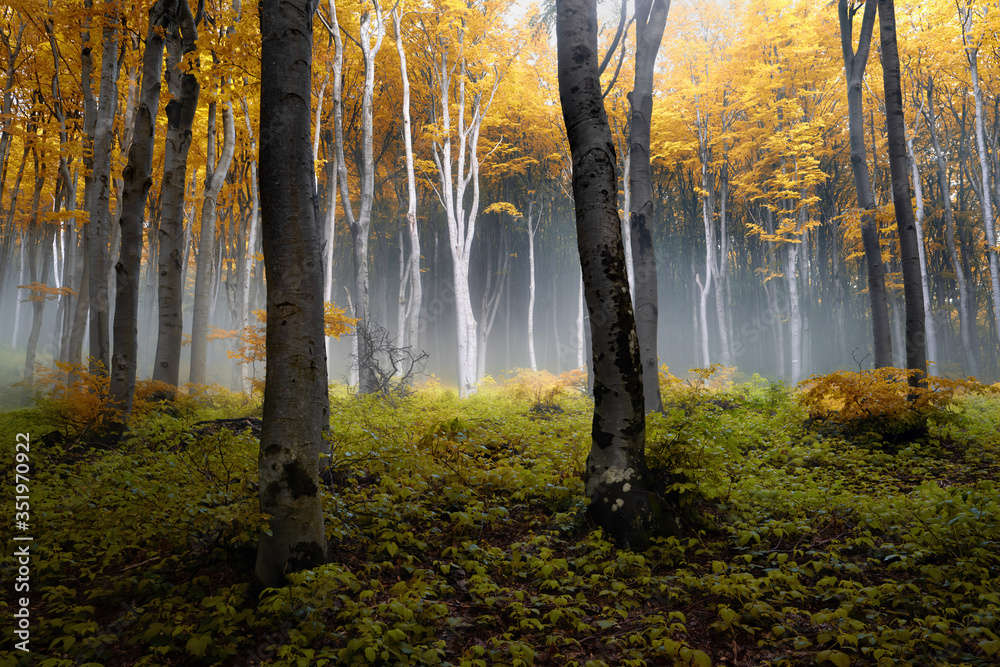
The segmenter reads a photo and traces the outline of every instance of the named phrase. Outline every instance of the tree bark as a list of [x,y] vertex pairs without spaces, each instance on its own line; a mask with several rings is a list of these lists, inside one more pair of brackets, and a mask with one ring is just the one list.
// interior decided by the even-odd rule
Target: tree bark
[[913,179],[913,184],[916,206],[914,219],[919,258],[922,300],[925,316],[927,360],[929,375],[937,375],[936,366],[938,359],[936,330],[931,303],[930,288],[930,279],[924,243],[924,233],[923,224],[925,216],[925,209],[922,182],[914,146],[914,139],[915,129],[906,140],[907,157]]
[[707,140],[703,138],[701,147],[702,161],[701,167],[702,201],[702,213],[706,250],[705,279],[703,283],[697,274],[695,274],[696,283],[700,291],[699,296],[699,327],[702,350],[702,365],[707,368],[711,363],[707,313],[707,302],[712,284],[714,256],[714,178],[710,181],[710,175],[708,167],[709,158]]
[[966,372],[974,377],[978,375],[978,365],[976,352],[972,340],[972,328],[975,322],[970,309],[970,296],[965,274],[955,240],[955,224],[951,196],[951,186],[948,176],[946,160],[938,137],[936,117],[934,109],[935,97],[935,89],[933,77],[928,77],[927,86],[927,104],[925,112],[932,144],[935,153],[938,182],[944,211],[946,243],[956,279],[959,295],[958,311],[959,315],[960,334],[966,362]]
[[406,219],[410,245],[408,267],[408,292],[405,311],[405,344],[415,351],[419,351],[419,326],[422,301],[422,281],[420,269],[420,240],[416,214],[416,190],[410,106],[410,90],[406,54],[402,43],[401,26],[401,17],[397,7],[392,14],[394,25],[397,50],[399,54],[402,84],[402,101],[403,137],[407,178],[407,208]]
[[315,202],[315,174],[310,139],[311,108],[312,18],[315,7],[309,0],[262,0],[260,7],[262,36],[260,150],[261,205],[264,259],[267,282],[266,375],[259,463],[259,492],[261,511],[270,515],[269,530],[260,535],[255,574],[262,586],[281,586],[288,573],[318,565],[326,561],[327,549],[319,487],[319,456],[324,428],[328,425],[329,408],[324,338],[322,239]]
[[110,395],[112,407],[118,411],[122,424],[129,417],[132,408],[138,361],[138,302],[143,242],[143,227],[148,193],[151,186],[156,117],[159,108],[164,47],[164,31],[169,29],[177,10],[177,0],[159,0],[149,10],[149,27],[143,55],[141,91],[136,112],[127,165],[123,173],[124,186],[119,224],[121,232],[121,249],[119,261],[116,265],[116,305],[114,321],[114,354],[112,358]]
[[[365,69],[365,75],[361,106],[362,124],[361,148],[362,152],[360,205],[357,220],[349,213],[348,222],[354,244],[355,282],[355,316],[358,320],[355,326],[358,331],[372,333],[373,327],[384,325],[372,321],[369,287],[369,270],[368,261],[371,219],[374,196],[375,161],[373,147],[374,124],[373,115],[373,100],[375,81],[375,59],[383,41],[384,33],[383,18],[378,0],[372,0],[374,7],[374,17],[367,10],[362,16],[360,31],[360,42]],[[370,335],[358,335],[357,340],[357,358],[359,377],[358,394],[369,394],[378,391],[375,368],[376,361]],[[345,211],[350,208],[345,167],[341,175],[340,184]],[[343,145],[339,154],[343,156]]]
[[904,286],[905,312],[905,359],[907,368],[916,372],[910,379],[911,386],[917,387],[923,380],[927,373],[925,317],[921,277],[920,248],[909,185],[909,168],[906,147],[906,136],[896,34],[896,25],[893,0],[878,0],[889,155],[889,163],[899,242]]
[[862,241],[866,262],[873,335],[874,363],[876,368],[892,366],[892,344],[885,283],[877,225],[875,219],[876,204],[873,197],[865,147],[862,84],[869,53],[877,6],[876,0],[866,1],[857,53],[853,47],[853,24],[854,10],[848,7],[848,0],[839,0],[840,31],[847,83],[849,134],[852,171],[862,218],[861,223]]
[[183,64],[184,56],[194,50],[197,37],[196,24],[187,0],[178,0],[173,33],[167,33],[167,62],[165,76],[171,97],[165,111],[168,121],[165,144],[161,204],[158,269],[158,330],[153,379],[175,386],[179,384],[183,325],[183,280],[186,243],[185,218],[185,189],[187,182],[187,158],[192,139],[192,125],[197,108],[200,86],[194,73]]
[[658,318],[657,269],[653,240],[654,214],[652,199],[650,148],[654,66],[666,24],[670,0],[640,0],[636,6],[636,41],[634,86],[630,96],[631,116],[629,127],[630,200],[629,219],[631,252],[634,265],[633,279],[634,287],[633,297],[643,376],[645,412],[662,410],[658,376],[658,357],[657,352]]
[[118,59],[119,34],[117,25],[120,8],[117,2],[107,2],[102,41],[102,62],[98,104],[95,112],[92,138],[93,154],[89,208],[90,220],[86,227],[90,260],[88,264],[90,301],[90,356],[95,362],[99,362],[102,374],[109,372],[110,363],[109,298],[109,279],[111,222],[111,156],[113,125],[116,112],[117,88],[120,66]]
[[537,366],[534,339],[534,309],[536,294],[536,267],[534,241],[537,228],[533,218],[534,200],[529,203],[527,223],[529,259],[529,294],[527,320],[527,339],[530,369],[536,372]]
[[[43,224],[40,219],[40,197],[45,179],[45,172],[37,151],[33,148],[35,160],[35,174],[32,201],[30,226],[23,238],[22,244],[31,243],[24,254],[27,258],[30,283],[46,285],[51,256],[48,250],[52,238],[48,230],[43,230]],[[43,321],[46,294],[35,294],[30,288],[27,292],[30,297],[32,308],[32,324],[27,341],[24,380],[28,387],[33,383],[37,345]]]
[[662,530],[662,508],[650,491],[650,481],[645,459],[645,418],[642,369],[628,282],[617,202],[616,157],[598,78],[596,1],[591,0],[557,0],[558,77],[561,103],[573,161],[573,186],[578,241],[593,343],[595,410],[592,431],[593,442],[585,470],[585,492],[590,500],[589,515],[615,542],[627,548],[644,549],[652,535]]
[[[249,177],[250,203],[250,211],[247,222],[247,238],[246,259],[240,278],[240,313],[239,330],[243,330],[250,324],[251,316],[251,293],[253,278],[254,257],[257,251],[260,210],[259,206],[258,169],[258,164],[255,158],[257,145],[250,119],[250,112],[245,100],[241,99],[245,125],[250,144]],[[244,391],[250,392],[251,386],[248,375],[242,375],[242,384]]]
[[982,184],[978,190],[986,239],[990,278],[992,290],[994,317],[998,339],[1000,339],[1000,256],[998,248],[991,188],[991,177],[985,126],[984,108],[984,97],[979,75],[979,53],[980,43],[972,44],[969,34],[971,19],[971,8],[960,8],[960,19],[962,19],[963,39],[967,61],[969,65],[975,108],[975,124],[976,142],[979,159]]
[[[217,165],[211,166],[214,150],[210,150],[209,165],[206,175],[204,198],[201,217],[199,247],[192,318],[192,334],[190,380],[192,384],[206,384],[206,375],[208,332],[211,308],[210,302],[215,254],[215,230],[217,215],[217,200],[229,171],[235,149],[235,127],[231,102],[223,103],[223,147]],[[209,141],[212,146],[215,140],[214,132],[210,132]]]

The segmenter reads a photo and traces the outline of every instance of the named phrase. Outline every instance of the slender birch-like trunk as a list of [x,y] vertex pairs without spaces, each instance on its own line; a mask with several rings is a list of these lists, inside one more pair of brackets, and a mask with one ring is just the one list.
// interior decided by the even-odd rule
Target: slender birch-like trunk
[[529,205],[527,221],[529,257],[529,296],[527,320],[527,332],[529,359],[529,364],[532,371],[537,371],[537,366],[534,342],[534,307],[536,295],[536,281],[534,241],[536,226],[533,219],[533,211],[534,201],[530,201]]
[[906,141],[907,154],[912,173],[914,193],[916,202],[915,217],[915,224],[921,274],[921,288],[925,319],[928,374],[934,376],[938,374],[935,365],[938,359],[936,330],[931,303],[928,268],[925,248],[924,244],[923,223],[925,215],[925,207],[921,177],[914,149],[914,136],[919,125],[919,115],[918,123]]
[[584,293],[584,283],[581,277],[578,302],[578,306],[576,327],[577,369],[582,369],[586,367],[585,350],[584,315],[585,308]]
[[789,293],[789,322],[791,369],[790,384],[794,387],[802,378],[802,322],[796,269],[798,258],[798,244],[792,243],[785,244],[786,251],[785,275]]
[[695,278],[700,291],[699,306],[699,325],[702,349],[702,362],[704,367],[708,367],[711,363],[707,310],[707,301],[712,285],[714,249],[715,242],[714,235],[714,179],[710,180],[710,174],[708,168],[707,146],[702,147],[703,154],[701,167],[702,199],[702,215],[706,248],[705,275],[704,281],[696,274]]
[[975,105],[975,129],[977,150],[980,166],[982,184],[979,190],[984,228],[986,239],[993,304],[993,310],[998,338],[1000,340],[1000,258],[995,227],[991,185],[991,171],[988,153],[985,124],[984,97],[979,74],[979,59],[980,41],[973,45],[971,35],[972,8],[959,6],[960,19],[962,23],[965,53],[969,68]]
[[416,191],[410,104],[410,89],[405,50],[402,43],[400,10],[396,8],[392,13],[397,51],[400,59],[400,64],[402,87],[402,127],[407,179],[407,209],[406,218],[409,237],[408,288],[405,312],[405,344],[415,351],[419,351],[419,327],[422,302],[422,287],[419,232],[416,213]]
[[[35,181],[32,198],[30,227],[22,242],[22,247],[25,242],[31,243],[25,254],[27,260],[30,283],[47,284],[48,273],[51,262],[51,256],[45,249],[51,242],[50,231],[42,229],[43,224],[40,220],[40,197],[45,179],[38,152],[33,148],[35,163]],[[27,341],[24,380],[28,387],[32,384],[34,377],[37,343],[40,335],[44,314],[44,308],[46,300],[42,294],[35,294],[29,290],[32,308],[32,324]]]
[[[240,280],[240,316],[239,327],[241,331],[250,325],[251,315],[251,292],[253,281],[253,275],[254,259],[259,241],[260,219],[257,159],[257,143],[250,120],[250,112],[245,100],[241,100],[245,125],[250,145],[249,183],[251,207],[247,222],[247,237],[246,260]],[[245,366],[241,373],[243,391],[248,393],[251,389],[251,382]],[[236,340],[233,345],[238,346],[240,342]]]
[[951,188],[948,177],[946,160],[938,137],[936,117],[934,109],[934,84],[933,77],[928,77],[927,86],[927,106],[924,112],[936,159],[938,183],[941,194],[944,212],[946,243],[956,279],[959,295],[958,309],[961,339],[966,361],[966,372],[973,376],[978,376],[978,364],[972,338],[972,329],[974,322],[970,307],[971,301],[965,273],[956,243],[954,215],[951,198]]
[[[470,262],[480,197],[480,162],[478,147],[482,122],[491,105],[500,81],[500,74],[494,67],[491,89],[487,98],[481,89],[471,93],[467,100],[468,64],[460,53],[464,34],[459,27],[456,61],[452,62],[452,45],[442,38],[435,46],[431,69],[436,99],[435,112],[437,121],[441,123],[441,133],[433,139],[433,156],[440,178],[440,187],[435,189],[446,215],[452,260],[456,315],[459,393],[463,398],[475,392],[477,379],[477,324],[472,307],[469,285]],[[453,159],[453,131],[451,109],[453,102],[456,110],[457,156]],[[457,69],[457,79],[453,86],[452,75]],[[471,199],[466,191],[470,184],[472,188]]]
[[[116,112],[117,86],[120,69],[118,57],[119,32],[118,27],[120,8],[118,1],[105,2],[105,22],[102,38],[102,62],[98,104],[93,116],[94,120],[92,139],[93,161],[89,207],[90,220],[85,229],[88,238],[90,297],[90,357],[101,366],[101,372],[107,373],[111,362],[109,284],[111,233],[111,156],[113,125]],[[90,94],[89,85],[84,90],[85,96]]]
[[210,312],[210,294],[213,281],[213,266],[215,255],[217,200],[229,171],[235,149],[235,126],[231,102],[223,103],[223,148],[217,164],[213,171],[215,132],[214,123],[209,132],[209,152],[202,212],[192,320],[192,334],[190,380],[192,384],[206,384],[207,347]]
[[715,242],[712,246],[712,260],[710,264],[713,275],[716,315],[719,331],[721,355],[720,360],[725,367],[732,364],[729,332],[727,319],[726,276],[728,264],[728,237],[727,221],[728,175],[725,163],[720,170],[719,234],[718,243],[720,247],[718,261],[715,257]]

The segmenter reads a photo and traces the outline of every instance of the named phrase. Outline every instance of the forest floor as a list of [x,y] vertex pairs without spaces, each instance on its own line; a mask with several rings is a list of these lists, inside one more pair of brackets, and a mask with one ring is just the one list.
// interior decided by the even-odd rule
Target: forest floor
[[[501,665],[991,665],[1000,657],[1000,401],[996,393],[968,391],[921,414],[920,430],[888,423],[853,430],[835,419],[811,419],[799,393],[759,379],[715,389],[671,381],[664,384],[666,410],[648,418],[648,460],[681,501],[686,530],[640,553],[618,550],[588,523],[580,473],[589,447],[592,403],[565,378],[524,373],[483,387],[466,401],[432,381],[411,397],[393,399],[358,398],[337,387],[332,393],[329,470],[323,492],[332,562],[315,570],[294,574],[288,587],[251,594],[256,538],[263,522],[256,499],[258,402],[212,388],[163,404],[145,400],[120,446],[87,443],[88,405],[80,388],[41,394],[28,408],[4,411],[0,423],[13,453],[15,433],[30,433],[30,653],[13,652],[16,560],[7,548],[0,559],[3,627],[0,665]],[[14,465],[3,469],[4,507],[13,516]]]

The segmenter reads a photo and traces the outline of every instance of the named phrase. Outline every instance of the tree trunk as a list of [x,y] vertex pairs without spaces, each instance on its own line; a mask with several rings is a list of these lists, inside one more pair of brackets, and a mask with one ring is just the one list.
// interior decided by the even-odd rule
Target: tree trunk
[[529,264],[529,295],[527,319],[527,337],[530,369],[536,372],[537,366],[534,339],[534,307],[536,295],[536,269],[534,243],[536,228],[533,218],[533,209],[534,201],[530,201],[527,220],[528,234]]
[[612,540],[627,548],[642,549],[663,526],[664,519],[659,502],[650,492],[650,482],[645,460],[645,418],[642,370],[628,283],[617,201],[614,147],[603,103],[598,75],[596,2],[589,0],[557,0],[558,73],[560,97],[573,160],[573,187],[578,240],[593,343],[595,408],[592,432],[593,441],[585,473],[585,490],[590,502],[588,513]]
[[262,0],[260,7],[262,33],[260,151],[261,203],[264,260],[267,280],[266,378],[259,463],[259,492],[261,511],[270,515],[269,530],[261,532],[255,571],[256,579],[266,587],[282,586],[288,573],[323,564],[328,552],[319,488],[319,454],[329,412],[324,336],[322,238],[315,203],[315,175],[310,139],[313,4],[307,0]]
[[213,283],[212,269],[215,258],[215,232],[217,213],[216,209],[218,196],[223,186],[231,164],[235,148],[235,128],[231,103],[225,102],[223,106],[223,148],[217,165],[213,169],[215,133],[213,127],[209,134],[209,155],[202,212],[192,320],[192,342],[191,349],[190,382],[199,385],[206,384],[207,349],[210,314],[210,294]]
[[161,203],[158,270],[158,330],[153,379],[175,386],[179,384],[183,325],[183,281],[186,247],[185,216],[185,189],[187,181],[187,158],[192,139],[192,126],[197,107],[200,89],[196,76],[184,63],[184,56],[194,50],[197,37],[196,25],[187,0],[179,0],[174,24],[176,29],[166,37],[167,59],[165,76],[171,98],[165,110],[168,122],[165,143]]
[[892,348],[885,282],[878,231],[875,216],[876,204],[872,195],[869,169],[867,164],[864,131],[862,84],[869,53],[877,6],[875,0],[866,2],[857,52],[853,48],[853,19],[855,10],[848,7],[848,0],[839,0],[839,9],[841,38],[848,88],[848,117],[852,172],[862,217],[861,224],[862,240],[866,262],[873,335],[874,363],[876,368],[892,366]]
[[695,278],[700,291],[699,308],[699,326],[702,345],[702,365],[707,368],[711,362],[707,313],[707,302],[712,284],[714,252],[714,199],[713,195],[714,183],[709,181],[708,158],[705,154],[708,148],[704,146],[701,169],[702,197],[702,212],[706,252],[705,279],[703,283],[696,273]]
[[88,269],[89,255],[86,251],[86,239],[81,240],[82,250],[78,271],[80,290],[76,300],[72,316],[72,323],[67,348],[63,360],[72,366],[82,366],[83,360],[83,344],[87,329],[87,324],[90,310],[89,299],[89,290]]
[[922,298],[925,318],[928,373],[933,376],[938,375],[936,366],[938,359],[936,330],[931,302],[928,266],[924,243],[923,223],[925,215],[925,209],[921,177],[914,148],[914,137],[912,133],[906,142],[908,160],[911,167],[916,205],[915,216],[915,223],[916,237],[919,253]]
[[910,194],[908,174],[909,168],[906,150],[906,131],[904,117],[893,0],[878,0],[889,155],[892,191],[899,237],[905,301],[905,353],[906,367],[917,372],[909,381],[915,387],[922,382],[927,372],[925,316],[922,288],[920,246]]
[[631,117],[629,125],[630,202],[629,207],[630,246],[634,264],[633,281],[634,286],[633,297],[642,366],[645,412],[663,410],[658,379],[658,356],[657,352],[658,318],[657,269],[653,240],[654,214],[652,199],[650,144],[654,66],[664,31],[671,0],[640,0],[636,5],[636,42],[634,87],[629,99],[631,106]]
[[110,396],[112,405],[118,412],[122,423],[129,417],[132,408],[138,361],[138,302],[143,244],[143,227],[148,193],[151,186],[156,117],[159,107],[164,44],[163,31],[168,29],[176,13],[176,0],[160,0],[151,7],[149,14],[149,30],[144,48],[142,84],[129,151],[128,163],[123,173],[124,186],[119,224],[121,232],[121,251],[119,261],[116,265],[116,304],[114,322],[114,354],[112,358]]
[[[44,172],[37,151],[33,150],[35,157],[35,181],[32,198],[30,228],[23,238],[22,245],[31,243],[22,256],[27,258],[30,284],[46,284],[51,256],[47,248],[52,239],[48,231],[42,229],[43,225],[40,219],[40,196],[45,181]],[[29,386],[33,383],[34,376],[37,344],[42,326],[46,299],[46,294],[36,294],[32,289],[27,290],[32,306],[32,323],[26,347],[26,358],[24,374],[24,381]]]
[[[375,57],[380,49],[384,33],[381,6],[374,0],[375,17],[366,12],[361,16],[360,43],[365,69],[365,75],[361,106],[362,120],[360,192],[360,204],[357,219],[351,204],[344,148],[342,86],[341,74],[343,51],[335,10],[331,10],[336,49],[334,67],[334,116],[337,164],[341,198],[348,226],[352,234],[355,276],[354,317],[358,320],[355,326],[358,332],[370,331],[372,326],[370,309],[368,251],[374,185],[373,118],[373,99],[375,80]],[[371,336],[355,335],[358,394],[372,394],[377,389],[373,353],[370,343]]]
[[969,25],[971,10],[965,10],[970,13],[965,15],[963,22],[963,39],[972,82],[972,90],[975,102],[975,126],[977,150],[979,157],[982,185],[979,191],[986,242],[993,301],[993,310],[997,336],[1000,340],[1000,258],[998,254],[991,188],[991,178],[985,133],[984,96],[980,81],[978,64],[979,45],[971,46],[967,32]]
[[[251,206],[247,222],[248,231],[247,237],[246,260],[240,280],[240,318],[239,327],[241,331],[251,324],[251,291],[253,283],[253,277],[254,257],[257,251],[259,224],[259,215],[258,166],[255,158],[257,145],[250,120],[250,112],[245,100],[241,100],[244,115],[245,127],[249,138],[250,148],[249,183]],[[244,367],[241,377],[243,390],[249,393],[252,387],[248,376]]]
[[118,14],[120,10],[117,2],[106,3],[107,10],[102,40],[102,63],[98,105],[94,116],[93,151],[93,164],[91,178],[91,196],[88,205],[90,220],[86,227],[90,260],[88,264],[90,288],[90,357],[101,365],[101,373],[108,373],[110,368],[109,289],[111,218],[111,157],[113,125],[116,112],[117,84],[120,68],[118,57],[119,34],[118,29]]
[[726,278],[728,262],[727,200],[729,195],[728,170],[725,163],[720,170],[719,180],[720,184],[719,221],[719,259],[715,260],[715,242],[712,247],[712,260],[710,264],[713,276],[716,311],[716,317],[719,329],[721,363],[725,366],[730,366],[732,362],[727,311],[728,300],[726,294],[727,282]]
[[789,292],[789,322],[791,369],[790,384],[794,386],[802,379],[802,321],[796,269],[799,246],[794,243],[786,243],[785,247],[787,252],[786,259],[785,274]]
[[577,369],[582,369],[586,367],[585,352],[584,313],[585,312],[584,283],[581,275],[581,280],[579,292],[577,317],[576,328],[576,345],[577,349],[576,366]]
[[932,77],[928,77],[927,88],[927,107],[925,114],[936,159],[938,181],[944,212],[946,242],[957,284],[959,295],[958,309],[961,340],[966,362],[966,372],[973,376],[978,376],[978,364],[971,334],[974,320],[970,308],[970,295],[963,268],[956,244],[954,216],[951,198],[951,185],[948,177],[946,161],[937,132],[937,126],[934,108],[934,83]]
[[402,42],[401,29],[401,17],[397,7],[392,14],[395,30],[397,50],[399,54],[402,84],[402,100],[403,136],[407,177],[407,210],[406,217],[410,248],[408,267],[409,274],[408,281],[409,293],[406,300],[405,321],[406,330],[405,335],[406,345],[415,351],[419,352],[419,327],[422,302],[422,281],[420,269],[420,242],[416,211],[416,189],[410,109],[410,91],[406,55]]
[[[446,215],[455,302],[458,357],[457,362],[459,392],[462,398],[476,392],[477,324],[472,306],[469,284],[469,276],[472,248],[479,208],[480,194],[480,164],[478,148],[482,123],[490,108],[501,79],[499,71],[494,67],[491,90],[487,99],[482,91],[473,92],[467,100],[467,88],[470,78],[462,45],[465,38],[464,26],[456,26],[457,38],[451,42],[442,37],[429,45],[433,52],[431,73],[436,101],[433,120],[440,123],[441,130],[432,143],[433,157],[440,179],[440,187],[436,192]],[[452,104],[455,108],[456,128],[452,124]],[[453,159],[452,150],[457,138],[457,156]],[[472,192],[470,197],[467,189],[471,184]],[[453,82],[452,75],[457,73],[457,80]]]

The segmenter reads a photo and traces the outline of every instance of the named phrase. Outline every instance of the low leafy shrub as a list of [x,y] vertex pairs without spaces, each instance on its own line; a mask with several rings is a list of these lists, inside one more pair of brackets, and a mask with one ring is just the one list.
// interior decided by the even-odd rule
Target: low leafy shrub
[[860,444],[896,451],[909,442],[927,437],[928,431],[928,420],[932,418],[941,419],[947,417],[945,409],[955,395],[962,392],[979,391],[985,389],[973,379],[957,380],[938,377],[926,377],[920,387],[911,387],[908,382],[915,372],[893,368],[882,368],[858,372],[842,371],[811,377],[800,383],[800,399],[809,412],[810,420],[823,426],[826,433],[839,433]]

